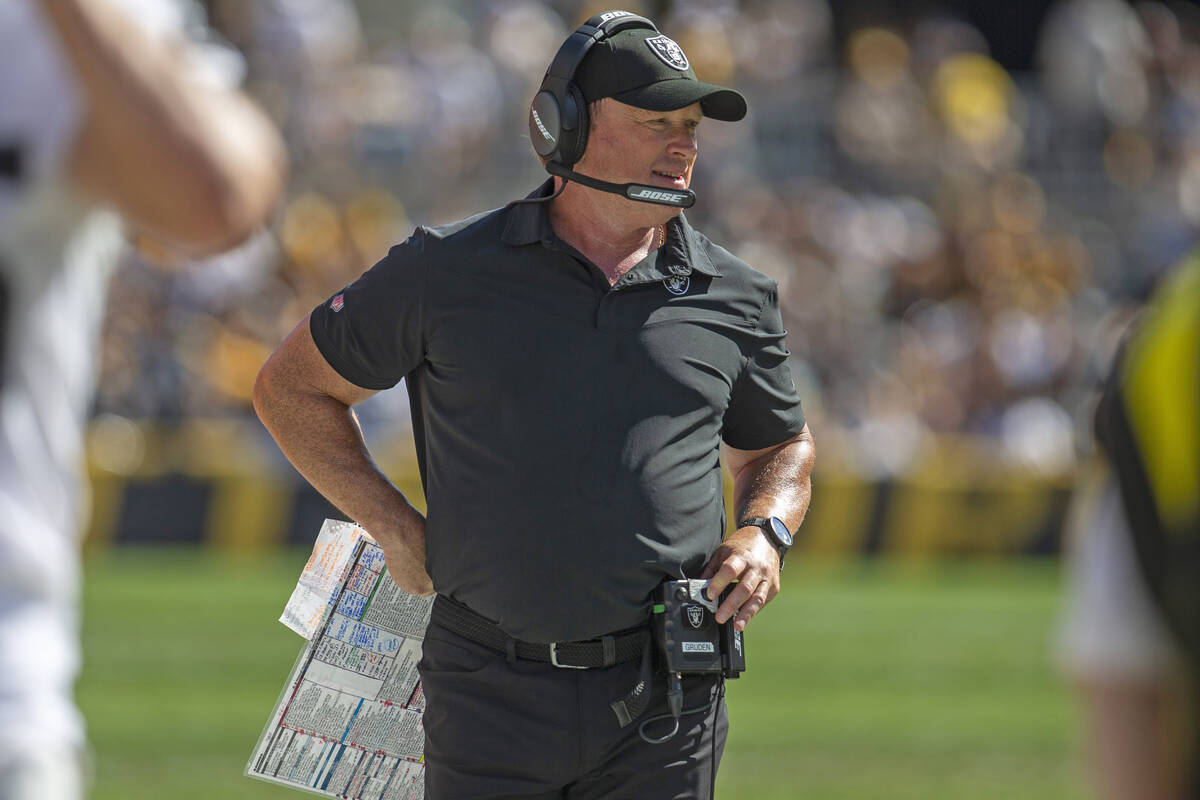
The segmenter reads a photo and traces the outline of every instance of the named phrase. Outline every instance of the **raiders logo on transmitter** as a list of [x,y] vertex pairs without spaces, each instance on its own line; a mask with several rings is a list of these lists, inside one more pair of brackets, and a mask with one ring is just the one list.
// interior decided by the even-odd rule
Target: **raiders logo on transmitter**
[[662,35],[645,39],[645,42],[659,59],[672,68],[681,71],[687,71],[690,66],[688,59],[678,44],[667,36]]
[[702,627],[704,619],[704,610],[701,606],[695,605],[686,607],[686,613],[688,622],[694,629],[698,629]]

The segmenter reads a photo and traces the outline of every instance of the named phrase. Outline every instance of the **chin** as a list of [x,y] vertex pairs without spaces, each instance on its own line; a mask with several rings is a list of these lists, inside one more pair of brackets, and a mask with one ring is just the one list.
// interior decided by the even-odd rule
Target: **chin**
[[675,207],[658,205],[643,203],[636,203],[636,201],[628,201],[641,207],[639,215],[640,220],[648,227],[652,227],[663,224],[677,217],[683,209]]

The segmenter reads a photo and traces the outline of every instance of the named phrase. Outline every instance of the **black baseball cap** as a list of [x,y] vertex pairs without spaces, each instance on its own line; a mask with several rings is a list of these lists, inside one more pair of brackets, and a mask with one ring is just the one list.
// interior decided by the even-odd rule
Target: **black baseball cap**
[[621,30],[593,45],[576,71],[575,80],[588,103],[608,97],[629,105],[648,110],[667,111],[682,108],[698,101],[705,116],[725,121],[738,121],[745,116],[747,109],[745,97],[735,90],[699,81],[682,49],[667,36],[646,28]]

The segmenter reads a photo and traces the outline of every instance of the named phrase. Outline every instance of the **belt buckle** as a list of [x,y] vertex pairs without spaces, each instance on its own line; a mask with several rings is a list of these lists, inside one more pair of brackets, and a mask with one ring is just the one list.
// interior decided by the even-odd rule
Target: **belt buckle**
[[561,663],[558,661],[556,648],[558,643],[552,642],[549,643],[550,661],[554,667],[565,669],[574,669],[585,670],[589,668],[586,666]]

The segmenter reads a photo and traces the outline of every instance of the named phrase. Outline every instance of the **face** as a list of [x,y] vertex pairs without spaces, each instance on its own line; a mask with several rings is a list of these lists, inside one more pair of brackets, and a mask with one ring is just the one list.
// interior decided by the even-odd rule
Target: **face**
[[637,108],[606,97],[595,110],[584,156],[574,168],[581,173],[604,180],[619,183],[639,183],[673,189],[688,189],[698,149],[697,129],[702,118],[701,105],[697,103],[672,111],[653,111]]

